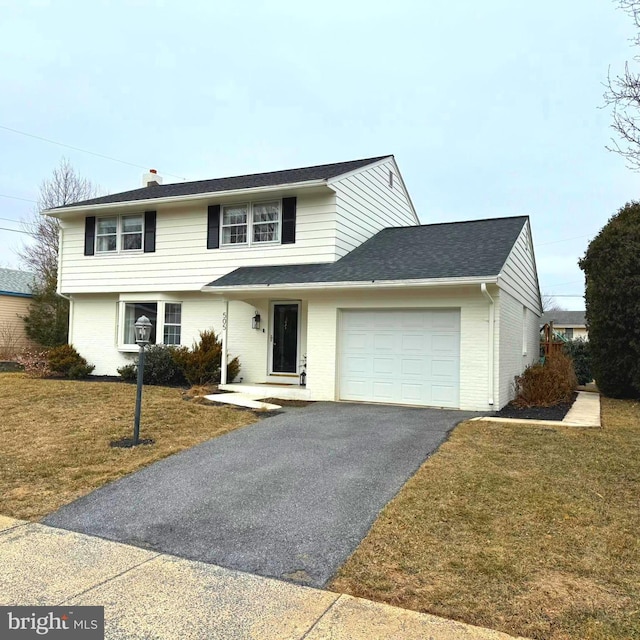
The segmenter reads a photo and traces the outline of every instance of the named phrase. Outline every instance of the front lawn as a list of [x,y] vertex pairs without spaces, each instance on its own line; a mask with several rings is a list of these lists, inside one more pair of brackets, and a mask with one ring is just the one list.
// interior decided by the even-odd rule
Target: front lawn
[[536,639],[610,640],[640,638],[640,403],[603,399],[603,429],[579,429],[471,422],[459,426],[437,453],[427,461],[380,515],[365,539],[330,584],[334,590]]
[[0,373],[0,514],[30,520],[36,520],[98,487],[181,450],[256,421],[252,413],[222,406],[207,406],[181,400],[180,389],[145,386],[143,395],[141,429],[141,438],[153,438],[156,444],[126,449],[109,447],[109,442],[132,436],[136,386],[120,383],[32,379],[17,373]]

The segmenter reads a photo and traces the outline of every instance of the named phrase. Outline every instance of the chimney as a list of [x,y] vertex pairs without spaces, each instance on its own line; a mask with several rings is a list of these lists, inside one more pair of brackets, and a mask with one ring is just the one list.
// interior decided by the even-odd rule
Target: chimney
[[157,169],[150,169],[147,173],[143,174],[143,187],[150,187],[157,186],[161,185],[163,181],[161,177],[157,175]]

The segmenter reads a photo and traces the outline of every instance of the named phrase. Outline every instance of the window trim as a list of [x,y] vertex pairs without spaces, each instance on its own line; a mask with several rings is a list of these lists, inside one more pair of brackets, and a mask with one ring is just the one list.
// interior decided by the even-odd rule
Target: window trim
[[181,321],[180,325],[176,325],[173,323],[167,323],[173,326],[180,326],[180,343],[167,346],[181,346],[183,343],[183,333],[182,329],[184,326],[183,314],[184,304],[183,300],[163,299],[143,299],[147,296],[143,296],[141,298],[118,300],[117,330],[117,350],[123,352],[137,352],[140,347],[136,344],[124,343],[125,332],[126,305],[130,304],[134,305],[139,304],[156,304],[157,307],[156,312],[157,317],[156,330],[156,344],[164,345],[165,312],[166,304],[181,304]]
[[[255,246],[265,246],[282,244],[283,209],[282,203],[282,199],[271,199],[265,200],[221,204],[220,213],[219,246],[222,249],[243,248]],[[267,204],[273,204],[277,205],[278,211],[276,239],[267,241],[253,241],[254,229],[254,224],[269,224],[265,222],[254,223],[254,207]],[[224,212],[227,207],[240,207],[247,206],[247,220],[245,225],[224,225]],[[246,234],[247,240],[243,243],[229,243],[224,241],[224,229],[229,228],[234,226],[246,226],[247,231]]]
[[[133,212],[124,214],[96,216],[94,236],[94,255],[109,255],[137,253],[144,253],[145,223],[145,212]],[[98,238],[111,236],[114,234],[98,234],[100,220],[116,219],[116,250],[103,251],[98,248]],[[141,217],[141,232],[123,232],[123,221],[125,217]],[[140,249],[127,249],[123,248],[123,235],[132,235],[140,233],[141,240]]]

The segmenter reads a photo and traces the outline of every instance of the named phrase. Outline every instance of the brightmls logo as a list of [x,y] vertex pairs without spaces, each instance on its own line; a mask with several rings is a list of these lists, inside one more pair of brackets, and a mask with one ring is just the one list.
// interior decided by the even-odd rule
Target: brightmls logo
[[11,640],[25,640],[45,637],[49,640],[104,640],[104,607],[91,606],[79,607],[0,607],[0,638]]

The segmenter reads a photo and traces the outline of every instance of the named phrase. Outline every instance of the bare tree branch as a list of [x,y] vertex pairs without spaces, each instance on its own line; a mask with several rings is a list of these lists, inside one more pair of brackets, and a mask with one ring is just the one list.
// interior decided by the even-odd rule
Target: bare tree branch
[[560,311],[564,310],[564,309],[551,294],[544,294],[541,296],[542,302],[542,308],[543,312],[547,312]]
[[68,160],[63,158],[53,172],[51,178],[42,181],[40,187],[37,208],[28,220],[22,222],[22,226],[32,239],[31,243],[24,246],[19,253],[20,259],[27,269],[35,273],[37,279],[44,288],[54,288],[57,281],[57,266],[59,247],[59,232],[60,226],[58,220],[41,214],[43,210],[65,205],[94,197],[99,190],[90,181],[78,175]]
[[[627,161],[627,165],[633,170],[640,171],[640,75],[631,70],[627,61],[623,74],[612,76],[610,70],[605,85],[606,89],[604,95],[605,104],[612,107],[612,127],[616,133],[618,140],[612,138],[611,145],[606,147],[610,151],[620,154]],[[640,47],[640,0],[616,0],[616,4],[631,17],[635,26],[639,32],[631,41],[633,46]],[[640,55],[636,55],[633,60],[640,63]]]

